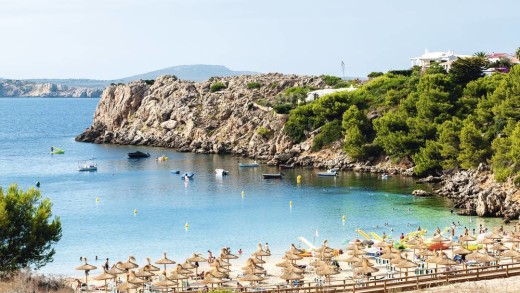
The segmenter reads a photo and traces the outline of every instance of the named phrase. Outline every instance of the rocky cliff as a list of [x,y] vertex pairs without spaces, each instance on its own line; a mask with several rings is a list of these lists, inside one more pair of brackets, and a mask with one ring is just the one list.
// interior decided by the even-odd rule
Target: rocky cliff
[[[287,119],[287,115],[276,114],[271,108],[262,106],[259,101],[273,101],[284,89],[295,86],[304,86],[321,87],[325,86],[323,80],[317,77],[274,74],[215,78],[199,83],[179,80],[172,76],[160,76],[151,86],[142,81],[135,81],[125,85],[113,85],[105,89],[94,116],[93,125],[76,139],[80,141],[100,143],[133,144],[167,147],[198,153],[229,153],[264,160],[271,160],[277,155],[292,147],[292,141],[281,131]],[[210,86],[218,82],[224,83],[225,88],[211,93]],[[248,84],[254,82],[261,84],[259,88],[249,89]]]
[[54,83],[37,83],[19,80],[0,80],[0,97],[61,97],[84,98],[98,98],[101,96],[102,90],[97,88],[79,87],[75,87]]

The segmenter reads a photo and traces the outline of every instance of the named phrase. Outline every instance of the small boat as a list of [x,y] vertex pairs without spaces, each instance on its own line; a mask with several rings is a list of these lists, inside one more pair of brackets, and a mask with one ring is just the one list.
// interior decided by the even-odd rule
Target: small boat
[[78,167],[77,170],[81,172],[88,172],[97,171],[97,164],[92,160],[87,160],[78,163]]
[[294,169],[294,165],[290,165],[282,164],[278,166],[280,167],[278,168],[283,169]]
[[384,180],[388,179],[389,175],[385,173],[384,172],[381,176],[381,179]]
[[255,161],[252,163],[239,163],[239,167],[257,167],[260,165]]
[[337,173],[337,169],[330,169],[325,172],[320,172],[319,171],[318,176],[329,177],[333,177],[338,175]]
[[131,152],[127,154],[128,156],[128,158],[133,159],[145,158],[150,157],[150,155],[149,153],[145,153],[140,151],[135,151],[137,152]]
[[173,174],[180,174],[180,170],[171,170],[170,172]]
[[65,152],[64,150],[53,146],[52,145],[50,154],[64,154]]
[[219,176],[229,175],[229,171],[223,170],[225,169],[215,169],[215,174]]
[[156,157],[156,160],[160,162],[162,162],[168,160],[168,157],[164,155],[158,157]]
[[272,173],[270,174],[262,174],[263,179],[281,179],[283,178],[283,174],[281,173]]
[[185,174],[181,176],[181,179],[185,180],[189,180],[193,179],[194,173],[189,172],[185,172],[187,173],[183,173]]

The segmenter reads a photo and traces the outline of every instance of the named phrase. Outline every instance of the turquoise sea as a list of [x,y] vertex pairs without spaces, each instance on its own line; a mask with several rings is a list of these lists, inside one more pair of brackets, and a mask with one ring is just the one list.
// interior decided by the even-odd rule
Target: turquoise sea
[[[92,264],[101,265],[104,258],[125,260],[130,255],[134,255],[142,264],[146,256],[159,260],[165,250],[173,260],[182,261],[193,252],[199,252],[206,256],[208,248],[216,254],[221,247],[229,246],[235,254],[240,247],[246,256],[256,250],[256,244],[268,242],[272,252],[281,255],[292,243],[299,244],[298,237],[302,236],[318,245],[327,239],[332,247],[343,247],[349,240],[361,236],[355,232],[356,228],[397,237],[403,232],[414,230],[419,226],[432,232],[437,227],[444,228],[454,221],[471,228],[479,224],[496,225],[500,220],[462,217],[450,213],[450,201],[439,197],[415,198],[410,195],[415,186],[413,179],[396,176],[383,180],[375,175],[345,172],[336,178],[318,178],[317,170],[307,169],[286,170],[284,180],[262,180],[261,173],[276,172],[276,168],[262,165],[258,168],[238,168],[238,162],[249,160],[228,155],[205,155],[186,153],[178,153],[171,149],[79,143],[74,141],[74,137],[90,126],[99,99],[21,98],[0,98],[0,186],[5,187],[16,182],[24,191],[41,181],[41,193],[52,200],[54,213],[60,217],[63,225],[63,237],[56,246],[55,261],[42,268],[40,272],[75,275],[80,256],[87,256]],[[93,157],[98,165],[98,172],[82,173],[76,171],[78,162]],[[151,153],[152,159],[128,160],[125,153],[137,150]],[[194,179],[188,182],[181,180],[180,175],[170,174],[172,169],[195,173]],[[231,171],[229,176],[218,178],[212,173],[216,167]],[[66,150],[64,155],[50,155],[50,146],[56,146]],[[170,158],[164,162],[157,162],[152,158],[164,154]],[[301,184],[295,183],[298,175],[302,176]]]

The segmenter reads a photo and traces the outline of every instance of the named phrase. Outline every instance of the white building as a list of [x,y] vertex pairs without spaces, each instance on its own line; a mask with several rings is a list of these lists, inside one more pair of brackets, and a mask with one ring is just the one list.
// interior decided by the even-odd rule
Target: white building
[[323,89],[314,91],[307,93],[307,96],[305,100],[307,102],[311,102],[317,99],[322,96],[336,92],[347,91],[349,92],[357,89],[352,85],[348,88],[330,89]]
[[444,52],[428,52],[428,50],[425,50],[425,53],[419,57],[411,58],[411,63],[412,67],[415,66],[419,66],[424,70],[429,67],[432,62],[438,63],[448,72],[451,67],[452,62],[460,58],[465,58],[472,57],[469,55],[460,55],[456,54],[452,51]]

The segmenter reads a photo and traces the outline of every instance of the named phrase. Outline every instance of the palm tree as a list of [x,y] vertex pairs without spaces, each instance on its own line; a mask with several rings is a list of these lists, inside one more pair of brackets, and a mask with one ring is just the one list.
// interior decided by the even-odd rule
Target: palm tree
[[487,53],[483,51],[479,51],[479,52],[474,53],[474,56],[478,58],[481,58],[486,59],[487,57]]
[[517,49],[515,53],[515,57],[520,60],[520,47],[518,48]]

